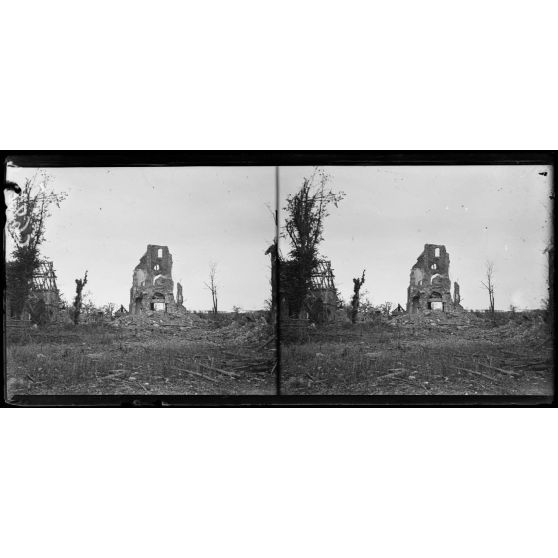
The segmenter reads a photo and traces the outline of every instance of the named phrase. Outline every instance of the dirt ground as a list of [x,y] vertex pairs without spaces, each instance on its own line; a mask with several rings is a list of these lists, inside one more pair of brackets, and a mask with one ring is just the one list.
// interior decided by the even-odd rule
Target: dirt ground
[[8,331],[6,366],[8,400],[17,394],[66,395],[172,394],[185,395],[270,395],[276,394],[276,350],[272,328],[262,318],[231,320],[226,323],[216,323],[191,314],[180,316],[151,314],[143,317],[127,316],[116,320],[84,325],[52,325],[16,332]]
[[380,319],[370,323],[334,324],[322,327],[297,327],[294,332],[287,326],[282,330],[281,363],[282,393],[289,395],[313,394],[332,395],[553,395],[552,341],[547,325],[539,314],[516,314],[495,324],[490,320],[468,312],[451,314],[429,312],[424,315],[416,316],[403,315],[396,318]]

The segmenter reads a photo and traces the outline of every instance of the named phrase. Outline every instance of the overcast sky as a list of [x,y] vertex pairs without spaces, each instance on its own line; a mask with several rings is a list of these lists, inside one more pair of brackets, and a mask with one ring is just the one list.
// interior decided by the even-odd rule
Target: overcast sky
[[[217,262],[220,309],[229,310],[235,305],[245,309],[259,309],[269,297],[269,258],[263,254],[273,239],[274,227],[270,212],[275,200],[274,167],[152,168],[82,168],[46,169],[55,190],[68,192],[67,198],[48,221],[43,256],[55,263],[60,291],[70,300],[75,290],[74,279],[89,271],[88,291],[96,304],[111,302],[128,306],[133,270],[149,244],[168,245],[173,257],[173,279],[183,284],[186,307],[190,309],[210,309],[210,292],[204,287],[210,261]],[[550,235],[549,199],[552,168],[540,166],[418,166],[392,167],[326,167],[333,189],[345,191],[346,197],[327,219],[321,253],[332,262],[339,290],[347,301],[352,293],[352,278],[367,270],[365,289],[375,305],[387,301],[405,305],[410,270],[426,243],[445,244],[450,256],[450,280],[460,282],[463,306],[478,309],[487,307],[487,295],[481,284],[487,259],[494,262],[496,308],[508,309],[511,304],[521,308],[537,308],[547,293],[547,257],[543,253]],[[287,195],[299,189],[304,177],[312,173],[312,167],[280,167],[280,207]],[[25,177],[33,175],[37,169],[8,169],[8,178],[22,184]],[[284,255],[289,251],[286,241],[280,242]]]
[[[411,268],[427,243],[445,245],[450,257],[450,279],[461,284],[462,303],[466,308],[481,309],[487,307],[488,297],[480,282],[484,276],[487,259],[494,261],[495,304],[497,309],[507,310],[511,304],[521,308],[540,308],[542,298],[547,297],[548,259],[543,252],[548,243],[551,228],[549,200],[552,170],[549,166],[414,166],[392,167],[323,167],[331,176],[332,188],[346,192],[345,198],[327,219],[321,253],[332,262],[338,288],[347,301],[352,293],[352,278],[367,270],[365,288],[374,305],[388,301],[405,306]],[[281,167],[280,172],[280,190],[281,208],[285,205],[285,198],[299,188],[304,177],[311,175],[312,167]],[[288,243],[281,240],[282,254],[288,254]],[[546,178],[538,173],[547,171]]]
[[[57,191],[67,192],[68,196],[59,209],[54,208],[46,226],[46,241],[42,248],[43,257],[54,262],[60,290],[68,301],[75,295],[75,279],[89,271],[87,287],[95,304],[101,305],[111,302],[128,307],[133,270],[149,244],[167,245],[173,257],[173,280],[183,285],[186,308],[195,310],[211,308],[211,294],[203,285],[208,279],[209,262],[216,262],[220,310],[230,310],[235,305],[247,310],[263,308],[265,299],[270,298],[270,282],[269,257],[263,254],[274,238],[274,223],[268,207],[275,207],[275,172],[274,167],[152,168],[58,168],[44,169],[52,178],[50,185]],[[22,185],[26,176],[32,176],[37,169],[8,169],[8,178]],[[12,247],[8,240],[8,253]]]

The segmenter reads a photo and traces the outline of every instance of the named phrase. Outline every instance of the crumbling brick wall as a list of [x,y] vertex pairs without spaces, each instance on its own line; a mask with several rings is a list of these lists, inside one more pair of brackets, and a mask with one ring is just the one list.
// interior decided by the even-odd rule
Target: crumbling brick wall
[[[130,294],[130,313],[135,314],[151,310],[169,312],[176,312],[182,305],[176,302],[173,294],[174,284],[172,277],[172,257],[167,246],[153,245],[148,245],[146,252],[141,258],[133,273],[133,282]],[[182,292],[179,297],[182,298]]]
[[450,260],[449,255],[444,245],[425,244],[424,250],[419,256],[410,273],[410,284],[408,289],[407,308],[408,313],[414,313],[427,310],[442,310],[447,312],[453,309],[453,303],[451,293],[451,282],[449,276],[449,270]]

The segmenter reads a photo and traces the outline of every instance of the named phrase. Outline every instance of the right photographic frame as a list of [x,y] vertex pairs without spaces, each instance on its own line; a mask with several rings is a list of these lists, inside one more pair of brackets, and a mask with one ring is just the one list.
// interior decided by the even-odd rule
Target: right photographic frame
[[541,164],[503,164],[385,165],[361,165],[282,166],[278,168],[278,276],[276,297],[279,319],[281,396],[302,396],[438,396],[466,398],[499,397],[531,397],[552,400],[554,394],[552,325],[553,315],[553,242],[552,235],[553,165]]

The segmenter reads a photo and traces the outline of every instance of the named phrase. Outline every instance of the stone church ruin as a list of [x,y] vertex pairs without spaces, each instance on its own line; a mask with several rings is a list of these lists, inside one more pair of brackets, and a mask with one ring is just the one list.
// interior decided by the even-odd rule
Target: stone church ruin
[[184,311],[183,303],[182,286],[177,282],[177,297],[175,302],[174,291],[174,283],[172,277],[172,257],[167,246],[153,245],[148,245],[145,253],[141,258],[133,273],[133,283],[130,293],[130,304],[129,309],[131,314],[138,314],[150,311],[157,311],[171,313],[178,313]]
[[448,312],[461,309],[459,283],[454,283],[454,290],[455,298],[452,299],[449,271],[450,259],[445,245],[425,244],[424,250],[411,270],[407,301],[407,311],[411,314],[428,310],[439,310]]

